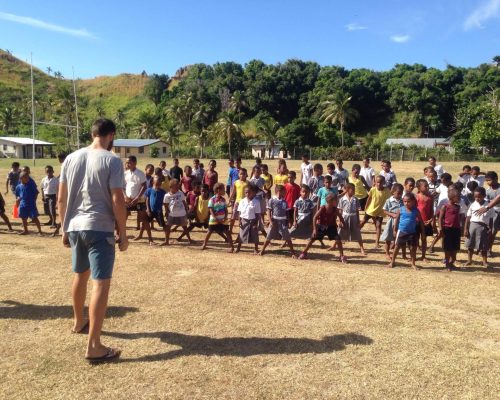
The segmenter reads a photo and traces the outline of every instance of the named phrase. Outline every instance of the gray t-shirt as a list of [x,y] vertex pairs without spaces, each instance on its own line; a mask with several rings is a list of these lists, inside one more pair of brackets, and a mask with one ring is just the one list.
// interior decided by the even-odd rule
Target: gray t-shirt
[[68,156],[62,166],[60,179],[60,183],[66,184],[68,189],[67,209],[63,228],[64,232],[88,230],[106,232],[114,232],[115,220],[112,205],[111,189],[123,189],[124,183],[124,172],[121,160],[111,152],[104,150],[96,150],[85,148],[74,152]]
[[273,219],[282,220],[286,220],[287,218],[287,204],[285,200],[283,199],[279,199],[276,197],[274,197],[269,200],[267,208],[271,210]]

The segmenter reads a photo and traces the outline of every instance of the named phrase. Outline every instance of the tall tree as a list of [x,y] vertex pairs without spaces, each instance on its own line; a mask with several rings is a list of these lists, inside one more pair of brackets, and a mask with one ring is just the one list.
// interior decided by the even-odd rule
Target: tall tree
[[274,153],[272,150],[278,140],[278,137],[280,133],[281,127],[279,123],[267,113],[262,113],[257,115],[256,119],[257,121],[257,130],[260,136],[266,143],[268,147],[268,154],[270,154],[270,158],[274,160]]
[[214,129],[214,133],[223,137],[225,137],[228,145],[228,153],[230,158],[232,158],[232,144],[235,140],[239,141],[243,137],[244,133],[240,125],[236,121],[235,114],[228,112],[224,112],[215,124]]
[[17,108],[10,106],[6,106],[0,110],[0,125],[2,129],[5,133],[8,136],[12,134],[17,123]]
[[341,140],[341,146],[344,147],[344,126],[356,120],[359,116],[359,112],[350,106],[351,96],[342,92],[337,92],[336,94],[330,95],[326,101],[320,103],[320,109],[322,110],[321,119],[323,122],[330,123],[334,125],[338,124],[340,128]]
[[161,103],[163,95],[167,89],[169,80],[168,76],[164,74],[153,74],[148,77],[148,80],[145,85],[144,90],[145,95],[157,106]]

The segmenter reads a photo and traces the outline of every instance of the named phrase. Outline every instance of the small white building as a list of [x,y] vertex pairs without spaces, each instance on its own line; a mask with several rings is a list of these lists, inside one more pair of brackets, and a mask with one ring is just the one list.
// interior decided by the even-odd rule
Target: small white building
[[279,141],[274,143],[274,145],[270,148],[268,142],[262,141],[256,139],[252,139],[248,142],[252,152],[252,157],[257,158],[265,159],[280,158],[290,158],[286,151],[282,149],[282,145]]
[[[17,137],[0,137],[0,158],[6,158],[29,159],[33,158],[33,138]],[[43,141],[35,139],[35,158],[43,158],[51,155],[51,148],[53,143]]]
[[151,152],[154,147],[158,148],[158,157],[167,157],[168,155],[169,149],[168,145],[164,142],[158,139],[115,139],[113,143],[113,152],[121,158],[125,158],[129,156],[133,155],[137,157],[151,157]]
[[402,145],[405,147],[416,146],[425,148],[429,149],[443,147],[441,148],[446,148],[450,152],[452,152],[451,141],[451,137],[447,138],[390,138],[386,140],[386,145]]

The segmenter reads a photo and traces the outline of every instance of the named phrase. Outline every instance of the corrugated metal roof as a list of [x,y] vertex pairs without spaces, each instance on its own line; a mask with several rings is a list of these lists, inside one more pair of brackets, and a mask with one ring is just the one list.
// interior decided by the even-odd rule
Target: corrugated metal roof
[[[6,141],[17,144],[24,145],[31,145],[33,144],[33,140],[32,138],[14,137],[0,137],[0,140]],[[35,145],[53,145],[53,143],[43,141],[35,139]]]
[[115,139],[113,143],[113,146],[118,147],[142,147],[151,145],[160,142],[160,140],[158,139]]
[[406,146],[416,145],[417,146],[431,148],[429,147],[434,147],[438,144],[449,144],[449,141],[447,141],[447,138],[391,138],[386,140],[387,145],[396,144],[400,144]]
[[[250,139],[248,143],[252,146],[267,146],[268,144],[269,143],[265,141],[261,141],[257,139]],[[274,146],[281,146],[281,142],[278,141],[274,143]]]

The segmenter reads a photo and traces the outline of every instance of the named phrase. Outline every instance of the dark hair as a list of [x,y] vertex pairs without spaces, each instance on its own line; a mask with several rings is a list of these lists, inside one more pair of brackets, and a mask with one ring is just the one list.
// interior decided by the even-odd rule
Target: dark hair
[[310,188],[307,184],[302,184],[301,187],[301,189],[306,190],[309,194],[311,190]]
[[132,155],[129,155],[131,156],[127,156],[129,157],[127,158],[129,162],[133,162],[137,163],[137,159],[136,156]]
[[104,137],[108,135],[112,134],[116,132],[116,126],[113,121],[109,120],[111,119],[102,118],[94,121],[92,125],[91,132],[92,136],[97,137]]
[[345,189],[351,188],[351,189],[355,190],[355,185],[351,183],[346,183],[344,186]]
[[196,158],[193,160],[193,163],[197,163],[195,162],[199,163],[200,160]]
[[382,160],[382,164],[388,164],[389,166],[393,165],[391,163],[391,161],[387,160]]
[[436,158],[434,156],[430,156],[429,158],[428,156],[428,160],[431,160],[436,161]]
[[464,165],[462,169],[462,172],[465,168],[466,169],[470,170],[471,168],[471,166],[469,165]]
[[209,161],[209,164],[212,163],[215,165],[216,165],[216,160],[212,159]]
[[452,188],[454,188],[460,192],[464,189],[464,184],[460,181],[455,182],[452,186]]
[[236,162],[241,163],[242,161],[241,157],[237,157],[239,158],[236,158]]
[[478,166],[474,166],[470,169],[474,171],[480,172],[480,167]]
[[224,190],[225,186],[223,183],[219,182],[218,182],[213,186],[213,191],[216,192],[222,188],[223,188]]
[[474,181],[469,181],[467,184],[467,189],[471,192],[473,192],[478,186],[478,182]]
[[331,175],[326,175],[324,178],[324,180],[329,182],[333,182],[333,179]]
[[58,161],[61,163],[66,159],[67,155],[65,152],[62,152],[57,154]]
[[234,164],[234,160],[235,159],[231,158],[227,161],[229,162],[233,162]]
[[260,157],[256,157],[258,158],[255,158],[255,161],[257,164],[261,164],[262,162],[261,158]]
[[351,171],[352,169],[352,171],[355,170],[360,170],[361,168],[362,167],[358,164],[353,164]]
[[427,184],[428,186],[428,184],[427,180],[423,179],[418,179],[416,182],[416,187],[418,188],[423,184]]
[[370,157],[366,156],[368,157],[364,157],[363,160],[363,161],[367,160],[365,161],[371,161]]
[[202,184],[201,186],[202,190],[207,190],[207,191],[209,190],[209,186],[206,184]]
[[[258,194],[259,189],[256,184],[250,183],[247,187],[248,191],[252,191],[251,192],[256,194],[257,192]],[[276,185],[279,186],[281,185]]]
[[309,159],[309,155],[308,154],[304,154],[303,153],[302,158],[306,158]]
[[385,177],[383,175],[380,175],[376,176],[375,180],[380,179],[383,184],[385,183]]
[[478,186],[474,191],[474,193],[478,193],[482,196],[485,197],[486,195],[486,191],[484,187],[482,187]]
[[454,187],[452,186],[448,191],[448,198],[454,197],[455,196],[459,196],[460,192]]
[[162,160],[158,163],[161,164],[165,164],[166,165],[167,164],[165,160]]
[[335,164],[333,163],[328,163],[327,166],[327,168],[335,168]]
[[20,163],[18,162],[13,162],[11,165],[12,168],[17,168],[15,167],[19,168],[20,167]]
[[403,197],[403,198],[407,198],[412,200],[415,201],[415,195],[413,193],[409,192],[410,193],[406,193]]
[[492,181],[497,181],[498,179],[498,174],[494,171],[488,171],[485,175],[485,179],[494,180]]
[[147,164],[145,167],[145,169],[153,168],[155,167],[151,164]]
[[44,168],[52,171],[54,171],[53,167],[50,165],[48,165]]
[[407,177],[404,182],[405,185],[409,183],[413,183],[414,187],[415,185],[415,179],[412,177]]
[[157,175],[161,175],[163,178],[163,172],[161,168],[160,167],[156,167],[154,170],[154,174]]
[[243,172],[248,175],[248,172],[246,168],[240,168],[239,172]]
[[452,181],[452,177],[451,174],[444,172],[441,176],[441,181],[450,181],[450,182]]
[[261,169],[268,169],[268,165],[266,164],[262,164],[261,167]]
[[340,159],[336,159],[336,162],[339,163],[343,163],[343,160],[339,158]]
[[275,192],[278,192],[285,189],[286,188],[282,185],[276,185],[275,188]]
[[316,163],[315,165],[314,163],[313,170],[316,170],[323,169],[323,168],[322,164],[318,163]]
[[288,174],[295,178],[296,178],[296,172],[294,171],[289,171]]
[[173,161],[175,162],[179,162],[179,159],[178,158],[174,158]]
[[394,183],[391,189],[391,193],[393,193],[397,190],[400,190],[402,193],[404,190],[404,186],[399,183]]
[[428,166],[424,168],[424,173],[428,173],[426,172],[431,171],[435,172],[435,171],[434,167],[430,166]]

